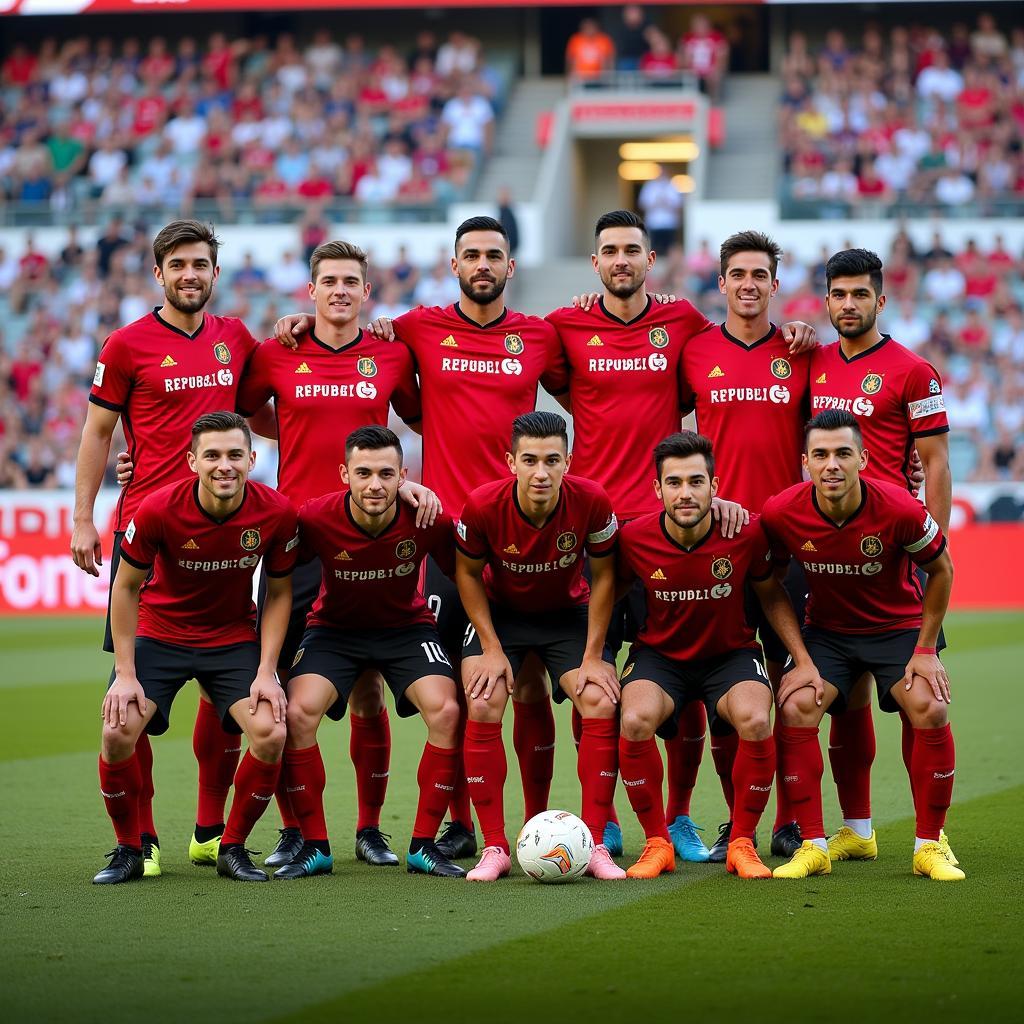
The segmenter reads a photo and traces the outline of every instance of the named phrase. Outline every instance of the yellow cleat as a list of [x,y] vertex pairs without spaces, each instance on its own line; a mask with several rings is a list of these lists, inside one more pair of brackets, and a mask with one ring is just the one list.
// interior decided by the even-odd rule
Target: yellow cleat
[[143,878],[158,877],[162,874],[160,863],[160,849],[157,843],[147,837],[143,839],[143,851],[144,863]]
[[828,853],[809,840],[804,840],[801,846],[788,863],[778,866],[772,873],[774,878],[793,879],[800,879],[817,875],[827,875],[831,873],[831,860]]
[[877,860],[878,850],[875,831],[873,829],[870,837],[866,839],[862,838],[853,829],[843,825],[837,832],[828,838],[828,848],[829,856],[832,861],[857,860]]
[[197,866],[215,866],[218,859],[221,837],[217,837],[205,842],[199,842],[194,834],[189,843],[188,854],[191,863]]
[[944,830],[940,830],[940,834],[938,842],[940,848],[943,854],[951,865],[958,866],[959,862],[952,850],[947,836]]
[[913,859],[913,874],[941,881],[955,881],[964,880],[966,876],[964,871],[950,863],[942,850],[940,842],[936,841],[924,843],[915,853]]

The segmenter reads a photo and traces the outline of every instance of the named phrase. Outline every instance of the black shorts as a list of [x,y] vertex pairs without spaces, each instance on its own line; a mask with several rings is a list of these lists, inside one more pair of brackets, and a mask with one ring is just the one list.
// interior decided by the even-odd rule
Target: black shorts
[[[172,703],[179,690],[191,679],[195,679],[209,696],[219,715],[225,732],[236,734],[243,732],[229,712],[233,704],[248,697],[260,664],[260,648],[256,642],[244,642],[214,647],[184,647],[145,637],[137,637],[135,641],[136,674],[148,700],[153,702],[157,709],[146,730],[150,735],[160,735],[168,730]],[[112,670],[108,686],[113,684],[116,675]]]
[[455,675],[436,628],[426,623],[410,627],[354,631],[344,631],[320,627],[309,628],[303,636],[290,671],[290,680],[305,674],[316,674],[327,678],[338,692],[338,698],[325,714],[333,720],[344,718],[348,700],[358,678],[368,669],[376,669],[382,674],[395,699],[397,712],[400,717],[411,717],[419,712],[405,694],[409,686],[424,676],[439,675],[455,680]]
[[[580,668],[586,648],[588,617],[587,606],[580,606],[560,611],[528,616],[507,608],[491,606],[492,621],[503,650],[511,665],[514,676],[518,676],[526,657],[532,652],[537,654],[550,676],[553,699],[559,704],[568,697],[559,684],[562,675]],[[466,629],[462,651],[463,658],[482,655],[482,647],[476,629],[470,624]],[[611,664],[612,660],[606,649],[605,657]]]
[[[296,566],[292,574],[292,586],[293,590],[292,607],[286,634],[278,659],[278,669],[283,679],[289,670],[306,629],[306,619],[319,593],[322,580],[322,563],[317,557],[311,561]],[[262,611],[266,595],[266,564],[265,559],[262,564],[257,598],[258,624],[262,619]]]
[[423,592],[428,605],[435,618],[442,645],[452,656],[457,658],[461,655],[463,639],[468,623],[455,582],[443,573],[432,557],[428,556],[425,560],[425,571]]
[[669,658],[650,648],[633,645],[620,678],[623,688],[635,680],[646,679],[656,683],[674,700],[674,712],[657,730],[657,735],[667,740],[672,738],[678,733],[678,719],[683,707],[698,699],[704,702],[712,735],[723,735],[733,732],[732,726],[718,715],[717,703],[735,684],[746,681],[759,681],[770,687],[761,652],[758,648],[741,649],[706,659],[683,662]]
[[[756,631],[764,652],[766,661],[784,664],[791,655],[770,624],[752,586],[748,582],[746,593],[746,608],[747,620]],[[798,559],[792,558],[782,582],[795,612],[798,622],[803,622],[808,590],[802,563]]]
[[[830,715],[844,712],[850,694],[858,679],[866,673],[874,674],[880,710],[891,713],[898,712],[899,707],[889,691],[904,678],[906,667],[912,656],[919,637],[919,630],[912,629],[867,635],[854,635],[825,631],[812,626],[804,626],[803,637],[809,654],[822,678],[836,687],[840,694],[828,709]],[[945,642],[941,637],[936,647],[941,651],[945,646]]]
[[[622,646],[633,643],[646,620],[646,598],[642,581],[636,579],[623,597],[614,605],[606,637],[606,654],[610,654],[610,660],[615,661]],[[583,572],[589,584],[592,580],[589,556],[585,562]]]
[[121,546],[124,535],[124,531],[113,533],[113,543],[110,562],[110,568],[107,610],[103,646],[103,650],[108,653],[114,653],[114,648],[111,628],[110,605],[112,588],[121,558]]

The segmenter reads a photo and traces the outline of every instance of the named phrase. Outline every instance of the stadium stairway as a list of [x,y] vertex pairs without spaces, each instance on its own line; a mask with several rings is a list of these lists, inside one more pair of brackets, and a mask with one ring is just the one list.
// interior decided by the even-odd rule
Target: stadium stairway
[[705,177],[706,187],[705,198],[742,200],[775,198],[778,156],[777,124],[780,83],[775,76],[764,74],[742,74],[728,77],[724,104],[725,142],[721,148],[711,153]]

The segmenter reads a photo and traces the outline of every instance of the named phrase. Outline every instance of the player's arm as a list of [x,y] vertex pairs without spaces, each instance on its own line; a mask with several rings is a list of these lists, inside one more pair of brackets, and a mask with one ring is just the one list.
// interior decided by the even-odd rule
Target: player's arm
[[116,577],[111,587],[110,615],[114,652],[115,680],[107,692],[102,705],[102,716],[110,727],[125,726],[127,719],[127,709],[131,703],[135,702],[141,715],[146,713],[146,697],[136,675],[135,642],[137,632],[140,590],[148,575],[150,567],[136,565],[122,557]]
[[938,556],[920,567],[927,575],[922,606],[922,624],[913,656],[907,666],[904,681],[905,689],[910,690],[914,675],[921,676],[927,680],[936,699],[947,703],[951,701],[950,683],[945,670],[937,655],[937,643],[943,620],[947,610],[952,587],[954,571],[948,551],[944,548]]
[[456,553],[456,582],[463,607],[481,642],[482,654],[472,672],[466,685],[467,695],[474,699],[481,695],[486,700],[497,685],[503,682],[511,695],[514,685],[513,672],[495,631],[491,615],[489,602],[483,582],[483,573],[486,563],[486,559],[470,557],[460,549]]
[[312,329],[315,323],[315,319],[311,314],[303,313],[287,314],[276,321],[274,328],[275,339],[282,345],[293,350],[297,348],[298,338],[305,333]]
[[749,523],[749,511],[739,504],[716,496],[712,500],[712,517],[720,523],[721,532],[723,537],[730,538],[742,532],[743,527]]
[[272,402],[266,402],[254,413],[246,417],[252,431],[260,436],[273,440],[278,440],[278,424],[275,409]]
[[576,693],[580,694],[589,682],[600,687],[615,704],[619,702],[620,688],[614,667],[603,659],[604,645],[615,601],[616,573],[614,550],[602,556],[590,555],[591,581],[591,591],[588,610],[588,626],[586,647],[578,675]]
[[437,516],[443,509],[439,498],[432,490],[417,482],[406,479],[401,485],[398,493],[400,499],[404,501],[417,511],[416,524],[418,528],[426,528],[433,525]]
[[260,621],[260,640],[261,654],[259,668],[250,690],[249,714],[255,714],[260,700],[266,700],[272,706],[275,722],[283,721],[286,716],[286,697],[277,677],[276,672],[280,651],[286,635],[292,607],[292,574],[277,576],[267,573],[267,588]]
[[929,512],[939,525],[944,535],[948,535],[952,497],[952,480],[949,462],[949,433],[941,433],[916,438],[915,444],[924,470],[925,486],[925,503]]
[[790,356],[810,351],[820,346],[816,336],[815,328],[811,325],[801,321],[792,321],[782,325],[781,330],[784,340],[788,343]]
[[96,496],[101,485],[110,451],[111,439],[121,413],[90,401],[77,459],[73,527],[71,551],[76,566],[95,576],[100,575],[97,566],[102,565],[102,550],[99,535],[94,522],[94,508]]

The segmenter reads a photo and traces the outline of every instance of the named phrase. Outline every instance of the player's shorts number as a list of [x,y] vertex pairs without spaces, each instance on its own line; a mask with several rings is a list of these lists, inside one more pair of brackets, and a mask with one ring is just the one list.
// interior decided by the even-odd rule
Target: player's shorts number
[[474,626],[472,624],[468,624],[464,636],[463,647],[468,647],[474,640],[476,633]]
[[754,658],[753,662],[756,674],[767,681],[768,677],[764,668],[758,659]]
[[450,662],[446,653],[441,645],[435,641],[429,641],[420,643],[429,664],[441,663],[451,668]]
[[434,616],[436,622],[439,619],[442,603],[441,595],[437,594],[429,594],[426,599],[426,603]]

